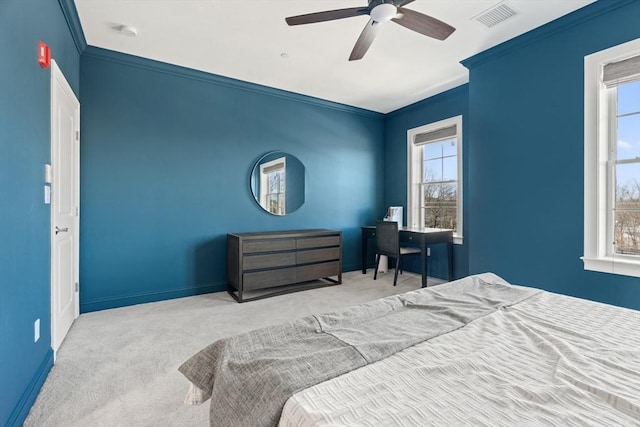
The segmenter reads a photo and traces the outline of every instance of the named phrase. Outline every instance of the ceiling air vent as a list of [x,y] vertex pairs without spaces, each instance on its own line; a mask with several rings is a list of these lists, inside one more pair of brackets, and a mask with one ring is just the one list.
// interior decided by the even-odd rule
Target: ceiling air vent
[[514,10],[504,3],[499,3],[499,4],[481,13],[473,18],[483,24],[487,27],[490,28],[501,22],[502,22],[518,14]]

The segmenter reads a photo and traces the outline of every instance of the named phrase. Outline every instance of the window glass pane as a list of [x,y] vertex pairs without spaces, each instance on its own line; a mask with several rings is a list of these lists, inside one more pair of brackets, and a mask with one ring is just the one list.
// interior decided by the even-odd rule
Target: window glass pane
[[439,206],[433,207],[427,207],[425,210],[425,222],[424,227],[431,228],[437,228],[456,229],[456,208],[451,209]]
[[640,111],[640,81],[624,84],[617,87],[618,107],[618,115],[623,114]]
[[271,173],[268,177],[269,182],[268,183],[268,193],[271,194],[276,193],[278,190],[278,183],[277,174],[275,173]]
[[423,146],[423,157],[425,160],[437,158],[442,157],[442,142],[436,142],[434,143],[428,143]]
[[442,150],[443,156],[456,156],[457,154],[457,140],[454,138],[444,141],[442,141]]
[[427,184],[423,186],[424,191],[423,192],[423,207],[438,199],[439,195],[439,189],[442,184]]
[[615,247],[615,254],[640,255],[640,212],[636,211],[615,211],[615,227],[614,231]]
[[286,176],[284,171],[282,171],[278,173],[279,177],[279,192],[285,193],[285,177]]
[[268,197],[268,205],[269,209],[268,209],[270,213],[278,213],[278,198],[277,194],[269,194]]
[[423,175],[424,182],[437,181],[442,181],[442,160],[439,158],[434,160],[428,160],[424,162],[424,177]]
[[424,187],[424,205],[429,206],[435,204],[451,207],[456,207],[456,194],[457,188],[455,183],[438,183],[436,184],[426,184]]
[[457,180],[457,157],[448,157],[443,159],[442,173],[443,175],[443,181],[453,181]]
[[634,114],[634,115],[619,117],[618,120],[618,127],[617,132],[618,136],[617,147],[617,159],[628,159],[640,157],[640,114]]
[[630,198],[636,198],[640,197],[640,160],[636,163],[620,164],[616,166],[616,200],[626,200]]
[[640,162],[637,163],[616,165],[616,200],[614,216],[614,222],[615,226],[614,230],[615,252],[621,254],[625,254],[640,255]]

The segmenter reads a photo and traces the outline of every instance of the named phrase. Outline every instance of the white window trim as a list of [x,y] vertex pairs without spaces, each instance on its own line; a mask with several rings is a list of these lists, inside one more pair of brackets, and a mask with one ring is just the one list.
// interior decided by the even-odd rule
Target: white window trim
[[584,61],[584,138],[584,254],[581,258],[584,262],[584,269],[594,271],[640,277],[640,260],[634,257],[612,254],[611,245],[607,245],[609,228],[607,211],[609,202],[608,198],[611,179],[608,175],[608,149],[609,131],[607,90],[602,81],[602,71],[605,64],[625,59],[637,55],[640,50],[640,38],[587,56]]
[[419,150],[413,142],[416,135],[455,125],[456,125],[457,151],[457,166],[458,170],[457,185],[457,230],[454,234],[454,244],[463,244],[463,168],[462,155],[463,133],[462,122],[463,116],[460,115],[411,129],[407,130],[407,200],[408,206],[407,219],[409,227],[416,227],[420,219],[416,217],[416,211],[413,201],[418,197],[417,191],[411,183],[419,172],[415,170],[413,157]]

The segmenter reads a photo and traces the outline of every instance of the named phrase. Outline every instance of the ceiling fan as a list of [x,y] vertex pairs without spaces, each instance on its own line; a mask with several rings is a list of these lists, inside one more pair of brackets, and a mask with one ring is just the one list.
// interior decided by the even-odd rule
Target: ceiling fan
[[368,7],[354,7],[300,15],[284,18],[289,26],[336,20],[368,14],[371,18],[358,38],[349,58],[349,61],[361,59],[370,47],[382,23],[390,20],[404,27],[429,37],[441,40],[445,39],[454,32],[455,28],[439,20],[424,14],[402,7],[415,0],[368,0]]

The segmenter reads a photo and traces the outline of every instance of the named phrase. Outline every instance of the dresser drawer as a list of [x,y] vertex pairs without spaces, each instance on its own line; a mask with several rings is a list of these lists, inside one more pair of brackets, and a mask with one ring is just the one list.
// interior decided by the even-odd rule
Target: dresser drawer
[[325,261],[329,261],[336,260],[340,258],[340,247],[329,247],[331,248],[315,249],[296,252],[296,260],[297,264],[305,264]]
[[294,283],[297,281],[296,276],[296,267],[287,268],[246,273],[243,274],[243,290],[253,290],[277,286],[280,286]]
[[242,248],[243,253],[248,254],[246,253],[269,252],[276,251],[291,250],[296,249],[296,239],[269,239],[267,240],[257,240],[244,242]]
[[282,252],[284,253],[279,253],[256,255],[246,255],[243,259],[243,270],[251,270],[269,268],[288,266],[294,266],[296,263],[296,252]]
[[340,246],[340,236],[327,236],[325,237],[302,238],[296,239],[296,247],[299,249],[317,248],[335,246]]
[[297,267],[296,276],[296,282],[303,282],[325,277],[335,276],[340,273],[340,264],[337,260],[332,262],[328,262]]

